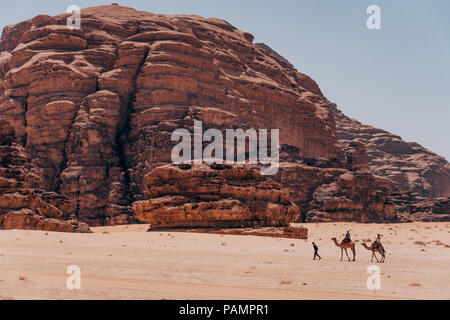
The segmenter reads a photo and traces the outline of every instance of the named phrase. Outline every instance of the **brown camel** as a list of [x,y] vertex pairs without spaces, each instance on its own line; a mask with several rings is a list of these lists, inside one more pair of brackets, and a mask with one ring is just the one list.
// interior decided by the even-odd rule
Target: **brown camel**
[[[383,246],[380,245],[376,246],[375,247],[373,243],[369,248],[366,243],[362,243],[362,246],[373,253],[372,254],[371,263],[373,260],[373,258],[374,256],[378,263],[379,262],[384,263],[385,257],[385,253],[386,253],[383,247]],[[381,259],[379,261],[375,253],[377,252],[381,255]]]
[[349,261],[350,261],[350,259],[348,255],[347,249],[351,249],[353,253],[353,263],[355,260],[356,252],[355,247],[355,243],[352,242],[354,241],[341,241],[340,245],[335,237],[330,240],[333,240],[337,247],[339,247],[341,250],[341,262],[343,258],[343,253],[345,249],[345,252]]

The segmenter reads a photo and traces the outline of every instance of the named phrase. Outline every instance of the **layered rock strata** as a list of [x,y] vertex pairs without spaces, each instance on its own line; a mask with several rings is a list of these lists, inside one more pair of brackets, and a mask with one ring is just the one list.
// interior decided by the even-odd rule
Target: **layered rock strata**
[[[54,17],[43,15],[5,28],[0,43],[0,120],[5,120],[15,129],[20,144],[29,155],[34,174],[42,179],[42,200],[93,226],[143,222],[175,226],[201,226],[283,225],[295,219],[308,220],[396,221],[390,191],[414,190],[426,196],[448,196],[447,163],[435,158],[412,143],[407,151],[390,136],[373,141],[370,137],[376,132],[369,132],[364,140],[353,136],[360,129],[347,129],[347,121],[325,97],[312,79],[296,70],[288,61],[264,44],[253,44],[253,36],[219,19],[185,15],[160,15],[114,5],[83,9],[81,13],[81,29],[67,28],[68,13]],[[204,129],[280,129],[280,170],[275,177],[260,177],[252,167],[221,169],[201,166],[184,170],[171,166],[171,151],[176,142],[170,141],[174,129],[193,130],[194,121],[202,121]],[[411,157],[401,159],[412,170],[397,176],[394,169],[384,170],[382,157],[376,156],[382,148],[385,153],[411,152]],[[278,200],[263,192],[265,187],[279,196]],[[428,168],[417,164],[424,158],[430,159]],[[237,187],[237,177],[242,180],[242,190]],[[175,191],[166,181],[182,189]],[[390,177],[391,182],[372,174]],[[402,182],[405,176],[409,179],[407,185]],[[240,191],[227,193],[226,188]],[[185,191],[192,184],[194,191]],[[398,162],[392,158],[391,167]],[[214,186],[208,193],[206,186]]]
[[35,173],[36,169],[30,162],[31,158],[27,154],[23,148],[17,141],[13,128],[6,122],[0,120],[0,230],[15,229],[40,230],[67,232],[90,232],[89,227],[84,223],[80,222],[72,216],[65,214],[65,212],[71,212],[70,201],[63,196],[43,191],[43,179]]
[[145,193],[149,200],[139,201],[133,203],[136,218],[151,225],[151,229],[183,227],[212,227],[216,228],[227,227],[243,228],[248,227],[280,226],[288,226],[291,221],[296,221],[300,216],[299,208],[289,200],[289,193],[283,189],[281,185],[261,175],[257,169],[233,166],[183,165],[179,166],[167,165],[155,169],[145,176],[145,181],[147,188]]

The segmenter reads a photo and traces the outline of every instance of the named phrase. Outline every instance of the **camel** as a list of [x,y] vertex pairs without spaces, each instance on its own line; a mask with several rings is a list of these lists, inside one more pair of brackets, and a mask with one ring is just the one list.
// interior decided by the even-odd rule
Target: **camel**
[[[384,263],[385,257],[385,253],[386,253],[383,247],[384,246],[378,245],[380,246],[374,247],[373,243],[369,248],[366,243],[362,243],[362,246],[373,253],[372,254],[371,263],[373,260],[373,256],[377,260],[378,264],[379,262]],[[375,253],[377,252],[381,255],[381,259],[379,261]]]
[[353,253],[353,263],[355,260],[356,252],[355,247],[355,243],[352,242],[354,241],[343,241],[339,244],[336,238],[332,238],[331,240],[333,240],[337,247],[339,247],[341,250],[341,262],[343,258],[343,253],[345,249],[345,252],[349,261],[350,261],[350,259],[348,255],[347,249],[351,249]]

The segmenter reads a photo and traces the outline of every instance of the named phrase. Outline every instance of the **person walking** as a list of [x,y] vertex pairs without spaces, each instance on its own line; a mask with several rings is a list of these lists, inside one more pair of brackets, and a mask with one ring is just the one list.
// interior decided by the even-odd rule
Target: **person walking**
[[314,250],[314,256],[313,260],[315,260],[317,255],[317,257],[318,257],[320,261],[321,259],[321,258],[319,254],[318,253],[318,246],[313,242],[312,242]]

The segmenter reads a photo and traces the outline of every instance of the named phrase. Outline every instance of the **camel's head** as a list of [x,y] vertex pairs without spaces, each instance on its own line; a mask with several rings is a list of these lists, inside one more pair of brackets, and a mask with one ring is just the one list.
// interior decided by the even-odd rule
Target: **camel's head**
[[333,241],[337,241],[338,240],[334,237],[330,239]]

